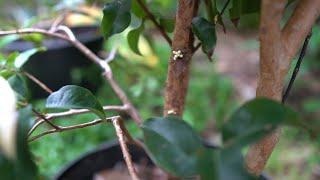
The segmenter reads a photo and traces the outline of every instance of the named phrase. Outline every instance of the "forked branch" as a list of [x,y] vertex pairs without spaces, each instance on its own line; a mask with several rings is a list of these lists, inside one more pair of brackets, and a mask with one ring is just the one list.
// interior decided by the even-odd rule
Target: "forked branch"
[[[67,27],[63,26],[64,32],[68,32],[68,35],[64,35],[56,32],[56,31],[42,29],[34,28],[29,28],[7,31],[0,31],[0,36],[2,36],[14,34],[31,34],[36,33],[65,40],[72,44],[75,47],[79,50],[93,62],[103,69],[105,78],[110,84],[113,90],[118,96],[124,105],[128,108],[127,112],[136,123],[136,124],[140,125],[142,121],[138,112],[131,102],[127,97],[127,96],[124,91],[123,91],[115,80],[112,75],[112,71],[108,63],[104,61],[104,60],[100,58],[89,49],[76,39],[75,39],[73,35],[70,35],[71,31],[66,30]],[[55,29],[60,29],[63,28],[59,26]]]

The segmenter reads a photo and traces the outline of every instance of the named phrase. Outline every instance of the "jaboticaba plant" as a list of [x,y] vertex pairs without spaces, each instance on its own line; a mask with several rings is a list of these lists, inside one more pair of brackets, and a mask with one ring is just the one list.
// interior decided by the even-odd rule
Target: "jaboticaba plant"
[[[206,180],[240,180],[257,179],[261,174],[280,136],[280,126],[287,125],[306,130],[316,137],[320,127],[318,123],[304,121],[295,111],[284,105],[298,71],[309,41],[311,29],[320,13],[320,1],[304,0],[259,0],[255,1],[243,0],[179,0],[172,2],[177,6],[173,18],[154,12],[155,1],[137,0],[114,0],[105,4],[102,13],[100,31],[106,41],[117,34],[126,32],[126,36],[129,47],[135,54],[143,56],[139,42],[144,33],[155,28],[172,49],[166,53],[172,54],[167,61],[168,67],[167,72],[158,76],[165,76],[163,114],[156,114],[152,117],[141,117],[137,104],[133,104],[117,81],[117,75],[110,66],[111,60],[118,58],[115,51],[109,52],[109,56],[103,58],[94,53],[79,41],[67,25],[61,24],[63,16],[56,19],[49,28],[30,25],[25,28],[0,31],[0,35],[7,39],[1,43],[2,47],[18,38],[27,41],[41,35],[36,48],[21,52],[6,53],[0,56],[0,173],[1,179],[40,179],[33,155],[29,151],[28,144],[46,135],[92,126],[102,123],[113,124],[131,179],[141,179],[140,175],[132,159],[127,143],[134,144],[144,149],[155,165],[168,173],[168,178],[194,178]],[[212,64],[217,39],[216,28],[221,28],[226,31],[228,18],[236,27],[243,17],[251,13],[259,14],[260,66],[258,84],[256,91],[257,98],[247,102],[237,109],[220,128],[223,143],[217,148],[209,148],[203,139],[183,118],[193,56],[200,47]],[[41,42],[43,38],[56,38],[68,42],[102,70],[102,75],[120,101],[121,105],[104,104],[88,89],[75,85],[66,85],[54,91],[39,79],[23,69],[23,66],[34,53],[47,50]],[[33,81],[48,94],[45,105],[41,110],[34,107],[29,95],[26,79]],[[94,113],[96,118],[84,123],[67,126],[58,125],[54,119],[85,113]],[[127,114],[141,130],[143,137],[133,138],[122,121],[122,114]],[[303,45],[297,65],[287,88],[283,88],[292,60]],[[285,10],[293,3],[294,7],[288,20],[282,21]],[[36,131],[43,123],[50,127],[42,132]],[[109,111],[118,112],[119,115],[109,116]],[[73,11],[70,7],[65,9],[66,12]],[[50,114],[46,110],[56,110]],[[243,148],[248,149],[245,156]],[[121,73],[126,74],[126,69]]]

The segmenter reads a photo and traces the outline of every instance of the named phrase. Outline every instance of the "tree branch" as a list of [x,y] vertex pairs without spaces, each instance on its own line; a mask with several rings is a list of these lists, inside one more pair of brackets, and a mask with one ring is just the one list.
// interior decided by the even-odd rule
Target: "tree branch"
[[[103,69],[107,82],[112,82],[114,84],[110,86],[114,89],[113,90],[117,95],[121,94],[121,98],[119,97],[123,104],[129,108],[127,112],[136,123],[136,124],[141,125],[142,121],[137,110],[134,107],[127,97],[125,93],[120,87],[117,82],[113,79],[112,75],[112,71],[108,63],[103,60],[96,55],[89,49],[76,39],[71,38],[68,36],[42,29],[34,28],[25,28],[27,29],[22,29],[7,31],[0,31],[0,36],[2,36],[14,34],[28,34],[37,33],[52,37],[53,37],[65,40],[72,44],[75,47],[79,50],[93,62]],[[64,29],[66,28],[65,26]]]
[[71,126],[61,127],[58,129],[53,129],[49,130],[37,135],[30,138],[29,137],[29,142],[35,141],[36,140],[46,135],[56,133],[70,130],[83,128],[91,126],[102,123],[103,122],[110,122],[112,119],[120,117],[118,116],[113,116],[115,117],[111,117],[104,119],[93,120],[93,121],[81,124],[73,125]]
[[21,71],[23,72],[21,73],[27,77],[41,88],[45,91],[50,94],[54,92],[47,86],[42,82],[34,76],[29,73],[25,71]]
[[[87,109],[73,109],[63,112],[55,113],[51,113],[44,115],[44,118],[46,118],[46,120],[51,121],[54,119],[64,117],[75,115],[83,114],[86,113],[90,113],[91,111]],[[127,107],[125,106],[105,106],[102,108],[106,111],[114,111],[123,112],[127,111]],[[30,130],[28,134],[30,136],[35,130],[37,128],[46,121],[41,117],[37,119],[37,121]]]
[[181,51],[183,57],[175,60],[173,53],[169,60],[169,64],[167,76],[165,95],[164,111],[164,115],[173,114],[180,116],[182,115],[184,108],[185,100],[188,87],[189,79],[189,69],[192,56],[193,56],[194,50],[193,44],[194,40],[194,36],[191,30],[191,23],[193,18],[197,13],[199,4],[199,0],[178,0],[178,8],[176,16],[176,22],[172,47],[172,51]]
[[[279,68],[280,60],[282,60],[284,55],[282,50],[280,22],[283,14],[284,9],[286,4],[286,0],[262,0],[261,5],[260,28],[259,32],[260,38],[260,71],[258,85],[256,93],[257,97],[265,97],[276,100],[280,101],[282,94],[282,88],[284,77],[281,77],[280,69]],[[246,166],[249,172],[255,175],[259,176],[263,170],[266,163],[273,149],[278,141],[280,134],[279,130],[274,133],[266,137],[259,142],[251,146],[247,154],[246,159]]]
[[163,27],[159,24],[154,16],[149,10],[146,6],[142,1],[143,0],[136,0],[137,2],[146,14],[148,17],[158,29],[164,38],[168,43],[171,47],[172,43],[172,40],[171,39],[166,32]]
[[119,143],[123,154],[124,159],[127,165],[130,175],[133,180],[139,180],[138,175],[137,177],[136,171],[133,164],[130,153],[129,152],[128,148],[125,142],[124,133],[123,129],[122,129],[119,121],[120,121],[119,117],[116,117],[112,119],[113,124],[115,128],[117,136],[118,136]]
[[287,57],[290,61],[288,62],[289,64],[296,54],[298,52],[299,48],[311,30],[313,25],[320,14],[320,1],[318,0],[300,0],[297,5],[291,17],[288,21],[284,27],[282,31],[282,38],[284,47],[286,51]]
[[[276,100],[281,101],[284,83],[285,78],[288,72],[292,60],[299,48],[299,47],[310,31],[313,24],[320,13],[320,1],[304,0],[300,0],[290,19],[286,24],[284,28],[280,31],[279,23],[282,17],[283,11],[286,1],[284,0],[262,0],[260,27],[260,75],[257,90],[257,96],[261,96]],[[265,165],[275,146],[279,139],[281,133],[280,129],[266,137],[255,145],[251,146],[246,157],[246,165],[249,171],[250,172],[256,175],[260,175],[263,170]]]

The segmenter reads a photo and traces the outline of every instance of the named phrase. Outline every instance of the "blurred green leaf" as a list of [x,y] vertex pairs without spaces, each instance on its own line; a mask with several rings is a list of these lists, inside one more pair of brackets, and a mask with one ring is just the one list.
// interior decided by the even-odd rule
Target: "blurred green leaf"
[[277,128],[281,124],[288,124],[292,125],[297,126],[301,125],[298,114],[289,108],[275,101],[263,98],[257,98],[246,103],[242,106],[231,116],[230,120],[225,123],[222,128],[223,141],[227,147],[234,146],[239,146],[243,147],[249,144],[258,140],[271,132]]
[[37,179],[37,168],[32,158],[33,158],[29,150],[28,139],[28,133],[31,127],[33,122],[34,122],[32,118],[32,110],[31,106],[27,106],[19,111],[19,118],[17,132],[17,155],[18,159],[15,164],[15,173],[18,179],[33,180]]
[[20,53],[16,51],[11,53],[7,56],[5,64],[8,68],[15,68],[14,64],[16,59],[20,54]]
[[10,162],[0,151],[0,170],[1,178],[6,179],[4,180],[9,180],[14,179],[14,167],[12,163],[13,162]]
[[38,47],[40,48],[35,48],[28,50],[25,51],[19,54],[19,56],[17,56],[14,62],[15,67],[19,69],[20,68],[28,61],[30,57],[38,52],[47,50],[43,47]]
[[139,55],[142,55],[141,52],[140,52],[138,47],[139,43],[139,38],[142,31],[143,33],[144,27],[144,22],[141,22],[141,25],[137,28],[130,31],[127,36],[127,39],[130,49],[134,52]]
[[[146,13],[145,12],[141,7],[137,1],[138,0],[133,0],[132,2],[131,9],[134,15],[135,15],[139,18],[143,18],[146,17]],[[141,0],[145,5],[146,5],[146,0]]]
[[311,100],[307,100],[303,102],[303,106],[304,110],[308,112],[309,113],[311,113],[319,111],[320,107],[320,99],[309,99]]
[[20,98],[28,99],[29,95],[29,90],[26,83],[25,79],[20,75],[18,74],[16,74],[12,76],[8,79],[9,84],[10,84],[12,89],[18,94]]
[[5,47],[5,46],[18,39],[20,37],[17,35],[9,35],[7,36],[1,37],[0,40],[0,49]]
[[202,45],[202,50],[207,54],[210,59],[212,55],[216,44],[216,36],[215,25],[211,23],[205,19],[201,17],[195,17],[192,21],[192,30],[200,41]]
[[63,87],[57,91],[51,94],[47,99],[46,104],[46,108],[51,108],[72,109],[81,109],[83,108],[91,110],[93,112],[103,120],[106,116],[102,107],[100,103],[92,93],[88,90],[82,87],[73,85],[68,85]]
[[29,41],[33,43],[37,46],[39,47],[39,45],[40,47],[44,38],[45,37],[41,34],[28,34],[21,37],[21,38],[26,41]]
[[174,31],[175,23],[175,19],[173,18],[160,18],[160,24],[167,32],[172,33]]
[[103,10],[103,17],[101,26],[102,32],[105,38],[107,39],[114,34],[120,33],[121,32],[125,30],[129,25],[131,21],[131,16],[130,11],[131,1],[129,0],[117,0],[106,4]]
[[260,10],[260,5],[261,1],[259,0],[255,1],[247,0],[232,0],[232,6],[229,10],[230,19],[233,21],[237,20],[238,21],[242,15],[244,15],[252,13],[258,13]]
[[197,164],[198,162],[198,153],[203,150],[202,142],[199,136],[195,133],[191,127],[182,120],[176,117],[170,117],[161,117],[148,119],[143,125],[142,128],[144,137],[144,141],[147,148],[150,156],[155,163],[162,168],[176,176],[183,177],[188,177],[193,176],[198,174]]

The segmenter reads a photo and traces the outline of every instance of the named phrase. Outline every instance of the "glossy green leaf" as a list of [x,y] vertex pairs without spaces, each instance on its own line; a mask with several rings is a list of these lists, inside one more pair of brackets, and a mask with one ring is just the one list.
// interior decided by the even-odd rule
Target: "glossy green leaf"
[[216,36],[215,25],[211,23],[205,19],[201,17],[195,17],[192,21],[192,30],[197,37],[200,41],[202,45],[202,50],[207,54],[209,58],[212,56],[216,43]]
[[263,98],[258,98],[253,100],[246,103],[242,106],[231,116],[230,120],[225,123],[222,128],[222,133],[224,142],[226,146],[245,146],[260,139],[274,130],[281,124],[288,124],[296,126],[302,125],[300,120],[298,114],[289,108],[275,101]]
[[14,62],[15,67],[19,69],[20,68],[28,61],[30,57],[38,52],[43,51],[46,49],[43,47],[39,47],[41,48],[36,48],[25,51],[19,54],[19,56],[17,56]]
[[29,90],[26,83],[25,79],[20,75],[18,74],[16,74],[12,76],[8,79],[8,81],[11,87],[21,98],[28,99],[29,95]]
[[201,153],[203,148],[202,143],[200,138],[194,131],[191,127],[182,120],[176,117],[166,117],[162,118],[160,117],[158,118],[152,118],[148,120],[144,123],[142,127],[144,140],[147,150],[152,160],[160,167],[174,175],[180,177],[189,177],[194,176],[198,174],[198,153]]
[[241,152],[241,148],[233,148],[231,149],[224,149],[217,151],[218,164],[219,180],[231,179],[234,180],[254,180],[258,178],[254,177],[248,173],[245,167],[245,162],[243,156]]
[[171,18],[160,18],[160,22],[159,20],[161,26],[164,27],[164,28],[167,32],[172,33],[174,31],[175,23],[175,19],[173,18],[169,19]]
[[218,167],[219,160],[218,153],[218,149],[214,148],[207,148],[205,147],[198,151],[198,161],[197,165],[198,171],[201,177],[201,180],[222,180],[224,179],[219,179],[219,171]]
[[130,49],[134,52],[139,55],[141,55],[141,52],[139,50],[139,46],[138,48],[139,42],[139,40],[141,32],[143,32],[144,28],[144,22],[142,22],[140,26],[137,28],[130,31],[127,36],[127,39]]
[[[142,9],[137,0],[133,0],[132,2],[131,9],[134,15],[135,15],[139,18],[145,18],[146,16],[146,14],[144,10]],[[146,5],[146,0],[141,0],[145,5]]]
[[68,85],[63,87],[57,91],[53,93],[47,98],[46,105],[47,108],[51,108],[72,109],[81,109],[83,108],[91,110],[93,112],[103,120],[106,116],[101,105],[94,95],[88,90],[82,87],[73,85]]
[[131,16],[130,11],[131,1],[129,0],[115,0],[114,2],[108,3],[104,6],[103,13],[103,17],[101,26],[102,32],[105,38],[107,39],[114,34],[120,33],[121,32],[125,30],[129,25],[131,21]]

